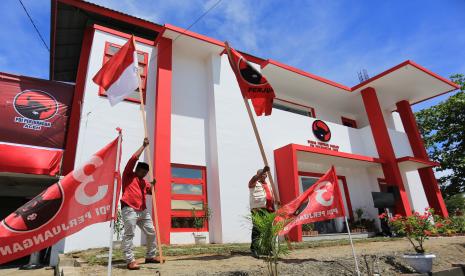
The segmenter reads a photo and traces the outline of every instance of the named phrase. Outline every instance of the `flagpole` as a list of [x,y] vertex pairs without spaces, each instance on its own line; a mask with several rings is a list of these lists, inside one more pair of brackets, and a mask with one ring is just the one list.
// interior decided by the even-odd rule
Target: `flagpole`
[[[156,202],[156,198],[154,185],[151,185],[152,199],[152,207],[154,218],[153,217],[154,226],[156,231],[157,245],[158,250],[160,259],[160,264],[164,263],[163,259],[163,255],[160,236],[157,207]],[[138,87],[140,98],[140,107],[144,128],[145,137],[149,138],[148,133],[146,117],[144,99],[141,86],[141,79],[140,75],[139,70],[137,70],[138,82]],[[151,152],[150,147],[150,143],[146,148],[146,152],[147,158],[149,165],[149,172],[151,180],[156,179],[154,178]],[[132,37],[134,45],[136,45],[134,36]]]
[[113,244],[113,240],[114,226],[116,203],[117,191],[118,182],[117,175],[116,175],[119,170],[119,163],[121,152],[121,142],[122,136],[121,129],[118,129],[119,133],[118,136],[117,151],[115,169],[114,181],[113,194],[111,212],[110,228],[109,251],[108,259],[107,276],[111,276],[112,272],[112,262]]
[[[263,162],[265,166],[269,166],[268,161],[266,156],[261,138],[253,115],[248,100],[244,97],[243,96],[244,103],[246,107],[249,119],[252,125],[256,140],[259,147]],[[273,189],[273,195],[276,200],[279,201],[279,193],[277,193],[278,189],[278,187],[276,187],[270,170],[267,173],[268,178]],[[228,43],[229,42],[225,42],[226,50],[229,57],[231,55],[230,51],[230,47]]]
[[355,249],[354,247],[352,238],[348,222],[347,217],[348,216],[344,216],[345,220],[345,222],[347,229],[351,246],[352,252],[354,259],[355,265],[355,269],[357,273],[358,276],[362,275],[360,273],[360,271],[358,266],[358,262],[356,256]]

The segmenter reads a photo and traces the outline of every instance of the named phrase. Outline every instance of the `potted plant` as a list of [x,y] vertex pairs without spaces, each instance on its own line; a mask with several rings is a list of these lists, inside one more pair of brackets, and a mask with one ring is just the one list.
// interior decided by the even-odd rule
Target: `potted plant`
[[363,217],[364,212],[362,208],[357,208],[355,211],[356,217],[354,221],[350,223],[351,231],[353,233],[362,233],[367,232],[366,223],[368,222]]
[[203,210],[203,215],[199,216],[196,215],[195,209],[192,209],[193,225],[193,226],[197,231],[198,232],[193,232],[194,240],[195,240],[195,244],[206,244],[206,233],[204,232],[200,232],[201,229],[204,228],[205,223],[211,218],[211,210],[206,204]]
[[302,227],[302,235],[305,236],[318,236],[318,231],[314,230],[314,225],[313,223],[309,223],[307,224],[303,224]]
[[[389,219],[389,224],[393,233],[399,236],[405,236],[411,244],[415,252],[412,254],[404,254],[403,257],[405,261],[419,273],[431,273],[433,260],[436,256],[430,253],[426,253],[424,246],[424,242],[431,236],[434,230],[433,217],[433,210],[428,207],[422,215],[417,212],[412,215],[406,216],[397,215]],[[381,214],[379,218],[383,219],[387,218],[385,214]]]

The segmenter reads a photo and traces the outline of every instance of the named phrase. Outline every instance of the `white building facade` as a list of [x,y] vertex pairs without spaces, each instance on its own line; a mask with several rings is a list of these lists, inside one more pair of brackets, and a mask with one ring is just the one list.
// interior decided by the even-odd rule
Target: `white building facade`
[[[114,107],[110,106],[104,94],[92,80],[105,61],[135,33],[144,90],[149,133],[157,187],[157,206],[162,243],[170,244],[194,243],[193,232],[205,232],[210,243],[250,242],[250,234],[248,181],[263,163],[235,76],[223,51],[223,42],[169,25],[162,26],[82,1],[58,0],[52,7],[52,37],[51,80],[76,82],[63,165],[63,172],[72,170],[117,135],[115,128],[123,128],[122,167],[142,143],[144,132],[137,93]],[[277,96],[271,116],[255,117],[280,198],[283,204],[293,199],[333,165],[337,172],[347,214],[353,219],[355,209],[362,208],[365,219],[374,219],[377,226],[378,209],[374,205],[372,192],[392,191],[396,199],[395,213],[407,214],[416,211],[421,212],[428,206],[434,207],[440,214],[448,215],[431,168],[437,165],[429,160],[417,128],[410,105],[457,88],[453,83],[410,61],[398,65],[354,87],[348,87],[274,61],[243,54],[267,77]],[[54,249],[65,252],[108,245],[108,222],[93,225],[65,239]],[[322,121],[330,134],[330,139],[319,140],[312,128],[316,120]],[[192,217],[204,215],[206,206],[211,210],[211,219],[200,229],[194,229]],[[59,57],[68,51],[75,53],[71,67],[75,74],[66,75],[66,63]],[[320,225],[323,232],[342,232],[341,225],[337,221]],[[302,231],[300,226],[289,235],[296,241],[302,240]],[[136,245],[145,243],[143,235],[138,231],[135,240]],[[74,37],[68,30],[77,26],[83,31]],[[77,45],[75,50],[66,48],[69,41]],[[147,204],[151,209],[151,199],[147,197]]]

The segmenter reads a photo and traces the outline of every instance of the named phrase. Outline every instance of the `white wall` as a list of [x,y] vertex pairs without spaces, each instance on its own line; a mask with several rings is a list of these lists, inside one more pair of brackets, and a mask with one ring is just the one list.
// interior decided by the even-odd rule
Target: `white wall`
[[[105,43],[107,41],[121,45],[125,44],[126,40],[116,36],[96,30],[90,54],[88,69],[85,84],[85,92],[83,101],[79,134],[76,157],[76,166],[78,166],[87,160],[90,156],[112,140],[117,137],[116,127],[123,128],[123,137],[121,169],[123,169],[128,159],[137,149],[141,145],[144,135],[144,129],[142,123],[139,104],[128,102],[122,102],[112,108],[107,99],[98,95],[98,86],[92,82],[92,78],[102,66]],[[65,242],[64,251],[66,252],[94,247],[101,247],[108,246],[109,222],[92,225],[66,238]],[[149,62],[147,90],[148,98],[152,98],[155,91],[155,63],[152,58],[155,50],[153,47],[137,43],[136,48],[149,54]],[[141,241],[141,235],[138,229],[134,241],[135,245],[139,245]]]

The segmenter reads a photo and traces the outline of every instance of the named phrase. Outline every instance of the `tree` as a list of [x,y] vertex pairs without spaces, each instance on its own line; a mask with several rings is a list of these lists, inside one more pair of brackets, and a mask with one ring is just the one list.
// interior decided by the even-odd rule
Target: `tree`
[[450,97],[437,105],[419,111],[415,115],[429,155],[431,159],[442,164],[436,171],[446,171],[446,175],[438,179],[442,193],[447,198],[455,194],[465,191],[465,94],[465,76],[462,74],[451,75],[451,80],[461,86],[460,91]]

